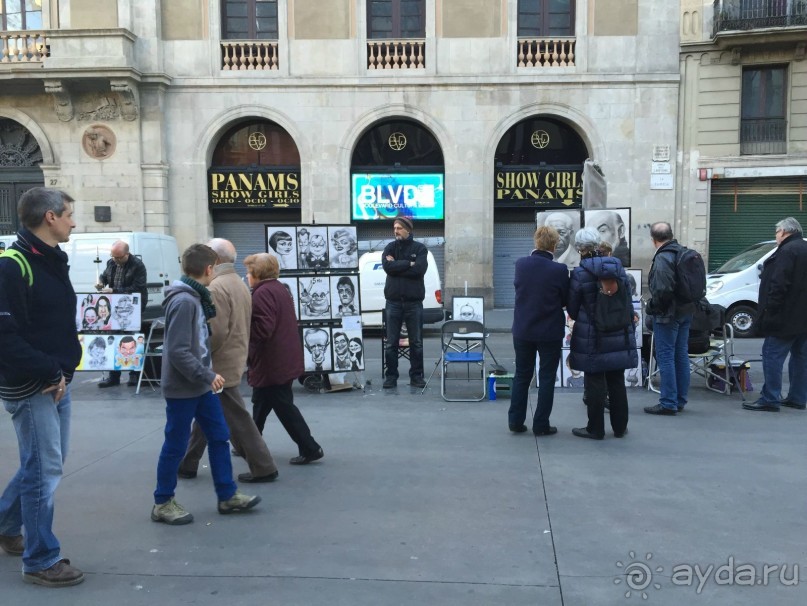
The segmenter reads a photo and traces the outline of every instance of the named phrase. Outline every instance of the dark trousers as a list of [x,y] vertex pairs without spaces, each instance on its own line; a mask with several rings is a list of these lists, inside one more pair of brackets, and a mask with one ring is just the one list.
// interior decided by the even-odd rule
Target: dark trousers
[[[114,382],[120,382],[121,375],[121,371],[116,371],[108,371],[108,379]],[[139,372],[135,371],[129,371],[129,380],[133,382],[137,381],[139,376]]]
[[410,353],[410,378],[422,378],[424,374],[423,363],[423,344],[422,339],[423,309],[422,302],[401,302],[387,301],[385,308],[386,336],[385,354],[386,377],[395,379],[399,378],[398,367],[398,345],[401,335],[401,327],[405,323],[407,328]]
[[605,432],[604,423],[604,409],[607,399],[610,407],[610,421],[612,429],[616,434],[624,433],[627,427],[628,419],[628,407],[627,394],[624,377],[624,370],[615,370],[602,373],[584,373],[584,401],[587,407],[588,415],[587,429],[591,433],[598,436],[604,436]]
[[514,338],[515,362],[516,367],[511,396],[511,402],[508,414],[509,425],[519,426],[524,423],[526,416],[529,385],[533,377],[537,354],[540,360],[538,374],[538,397],[532,428],[535,433],[549,428],[549,418],[552,411],[554,398],[554,386],[557,372],[561,357],[562,339],[555,341],[531,341]]
[[253,412],[253,421],[262,435],[267,416],[274,410],[279,420],[290,437],[297,445],[300,456],[308,456],[316,454],[321,446],[315,441],[305,420],[293,401],[292,381],[282,385],[255,387],[252,394]]
[[[250,473],[255,477],[262,477],[270,475],[277,471],[276,465],[252,417],[246,408],[238,387],[226,387],[219,395],[225,420],[230,432],[230,441],[235,451],[244,457],[249,467]],[[207,445],[207,439],[198,423],[194,422],[189,445],[179,469],[185,472],[196,472]]]

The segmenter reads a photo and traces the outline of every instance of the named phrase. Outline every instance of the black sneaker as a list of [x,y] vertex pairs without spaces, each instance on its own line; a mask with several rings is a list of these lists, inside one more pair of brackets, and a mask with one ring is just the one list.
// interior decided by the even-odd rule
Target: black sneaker
[[410,385],[417,388],[424,388],[426,385],[426,381],[422,378],[424,377],[414,377],[410,379]]
[[670,416],[675,416],[677,413],[677,409],[671,409],[663,407],[660,403],[656,405],[651,407],[644,407],[644,412],[648,414]]
[[558,432],[557,427],[553,426],[548,426],[542,429],[532,430],[535,437],[555,435]]
[[591,433],[585,426],[581,428],[572,428],[572,434],[578,437],[591,439],[596,440],[603,440],[604,436]]
[[118,379],[115,380],[111,379],[106,379],[100,382],[99,381],[98,387],[101,388],[107,388],[120,385],[120,380]]
[[384,380],[383,385],[383,389],[391,389],[396,387],[397,385],[397,379],[395,378],[389,378],[389,377]]
[[795,402],[789,400],[785,400],[780,404],[783,406],[799,410],[803,410],[807,409],[807,404],[799,404]]

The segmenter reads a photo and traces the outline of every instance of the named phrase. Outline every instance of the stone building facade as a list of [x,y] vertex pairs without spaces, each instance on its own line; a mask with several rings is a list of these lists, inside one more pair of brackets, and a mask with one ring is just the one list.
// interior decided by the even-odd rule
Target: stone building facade
[[[416,222],[416,234],[438,243],[445,296],[468,291],[502,307],[512,303],[512,263],[531,249],[537,208],[580,206],[579,179],[583,160],[590,157],[606,176],[609,207],[631,208],[631,224],[626,228],[634,267],[648,268],[652,253],[647,227],[654,220],[670,220],[696,242],[705,242],[708,222],[702,183],[692,179],[692,150],[683,163],[676,162],[679,92],[679,5],[649,0],[345,0],[21,0],[21,15],[8,19],[13,0],[5,0],[7,15],[0,22],[0,222],[11,228],[7,204],[34,181],[64,189],[78,200],[76,216],[80,231],[148,230],[174,234],[181,246],[216,235],[235,237],[243,253],[265,250],[265,223],[351,223],[351,175],[363,171],[417,173],[419,157],[410,153],[411,164],[398,163],[375,134],[401,123],[432,151],[429,169],[444,176],[444,219]],[[216,159],[249,158],[237,150],[238,128],[255,124],[284,148],[269,162],[275,174],[298,175],[298,188],[287,205],[229,208],[211,204],[211,173]],[[359,226],[364,241],[388,237],[391,222]],[[520,173],[527,181],[504,188],[507,173]],[[252,160],[243,159],[242,172],[261,171]],[[726,153],[717,139],[708,153]],[[654,152],[661,167],[662,178],[654,174]],[[370,152],[364,157],[359,149],[367,137]],[[384,34],[385,23],[401,28]]]

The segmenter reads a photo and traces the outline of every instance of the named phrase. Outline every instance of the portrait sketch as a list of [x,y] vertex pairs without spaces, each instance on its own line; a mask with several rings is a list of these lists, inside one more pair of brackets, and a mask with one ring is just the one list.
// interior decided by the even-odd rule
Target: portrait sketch
[[298,268],[297,243],[295,236],[297,230],[292,226],[267,226],[267,252],[278,259],[280,271],[294,270]]
[[633,302],[637,302],[641,301],[642,290],[641,292],[642,284],[642,269],[626,269],[626,271],[631,288],[631,297]]
[[629,208],[589,210],[584,211],[584,226],[593,228],[599,232],[603,242],[608,243],[612,250],[611,255],[619,259],[625,268],[630,267],[631,263],[630,238],[630,230],[631,224],[630,220],[631,212]]
[[115,331],[136,331],[141,329],[141,315],[140,294],[117,294],[77,293],[76,324],[78,332]]
[[299,320],[326,320],[332,318],[331,309],[331,297],[330,278],[326,276],[315,276],[311,277],[300,277],[298,280]]
[[358,330],[344,330],[348,338],[348,347],[351,365],[350,368],[351,371],[362,371],[365,369],[364,352],[364,345],[362,332],[359,328]]
[[475,321],[484,324],[484,297],[454,297],[452,303],[452,316],[453,320],[462,321]]
[[330,328],[326,327],[306,327],[301,329],[302,340],[304,348],[304,368],[306,372],[320,372],[331,371],[333,367],[331,355],[331,335]]
[[306,249],[305,252],[300,252],[298,260],[298,269],[304,270],[329,269],[329,255],[328,228],[323,226],[306,226],[298,228],[298,246]]
[[360,294],[358,280],[358,276],[331,276],[331,301],[332,317],[337,318],[361,315],[360,303]]
[[349,338],[346,332],[341,328],[333,328],[332,331],[333,370],[337,372],[343,372],[351,370],[352,363],[350,357],[349,342]]
[[358,247],[356,226],[348,226],[332,226],[328,228],[329,242],[330,268],[335,269],[354,269],[358,268]]
[[536,227],[547,226],[555,228],[559,234],[560,238],[553,254],[555,261],[565,264],[571,269],[579,265],[580,257],[574,245],[574,236],[581,226],[581,210],[548,210],[537,212],[536,217]]
[[285,287],[293,301],[295,314],[296,319],[300,320],[300,313],[298,301],[299,294],[298,287],[298,279],[294,277],[281,277],[277,280]]
[[570,350],[563,350],[562,353],[563,379],[563,387],[578,388],[584,387],[584,371],[573,370],[570,366],[569,358]]
[[141,333],[136,334],[108,334],[102,335],[80,334],[79,339],[82,349],[82,357],[77,370],[89,371],[122,370],[141,371],[144,358],[142,345],[145,336]]
[[[556,387],[562,387],[562,362],[559,362],[558,367],[556,371],[556,375],[554,385]],[[536,376],[536,387],[540,386],[539,371],[538,373],[539,365],[539,356],[536,355],[535,378]],[[567,351],[563,353],[568,353]]]

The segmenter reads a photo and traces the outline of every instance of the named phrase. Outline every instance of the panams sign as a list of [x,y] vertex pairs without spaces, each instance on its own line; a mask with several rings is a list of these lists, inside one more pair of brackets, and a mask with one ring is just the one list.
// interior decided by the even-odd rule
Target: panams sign
[[210,170],[209,175],[209,207],[214,208],[230,208],[234,209],[253,208],[300,208],[300,176],[298,171],[275,170],[271,171],[222,171]]
[[497,171],[495,177],[495,206],[502,207],[578,208],[582,206],[582,169],[565,170],[554,168],[552,169],[513,169]]

